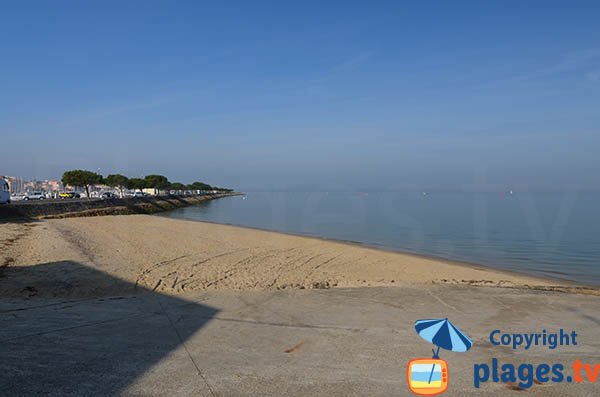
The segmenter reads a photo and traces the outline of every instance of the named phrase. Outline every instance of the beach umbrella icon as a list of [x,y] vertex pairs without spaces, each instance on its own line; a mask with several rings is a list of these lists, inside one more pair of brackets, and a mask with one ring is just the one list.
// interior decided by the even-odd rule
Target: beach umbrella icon
[[[470,338],[454,325],[446,318],[444,319],[431,319],[417,320],[415,323],[415,329],[422,338],[437,346],[437,350],[432,349],[433,355],[433,359],[438,359],[440,348],[451,351],[458,352],[466,352],[471,348],[472,342]],[[429,379],[430,383],[435,367],[434,363]]]

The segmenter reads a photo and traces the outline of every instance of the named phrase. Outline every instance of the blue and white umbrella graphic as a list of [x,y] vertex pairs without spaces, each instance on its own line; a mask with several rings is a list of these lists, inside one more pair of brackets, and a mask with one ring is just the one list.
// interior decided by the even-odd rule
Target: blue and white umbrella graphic
[[[432,348],[434,360],[439,358],[439,352],[440,348],[456,352],[466,352],[471,348],[472,342],[470,338],[454,325],[446,318],[444,319],[431,319],[417,320],[415,323],[415,328],[418,334],[424,339],[437,346],[437,351]],[[429,381],[430,382],[435,368],[435,364],[432,369]]]

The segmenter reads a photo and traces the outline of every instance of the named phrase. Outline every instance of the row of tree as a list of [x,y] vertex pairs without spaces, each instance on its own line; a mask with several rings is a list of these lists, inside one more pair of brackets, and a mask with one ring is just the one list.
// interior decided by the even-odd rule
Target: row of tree
[[62,181],[63,185],[68,186],[79,187],[85,189],[88,198],[90,196],[89,191],[91,187],[104,184],[112,187],[118,190],[123,195],[125,189],[141,190],[147,188],[152,188],[161,191],[171,191],[169,190],[183,191],[188,190],[195,191],[199,190],[204,191],[216,190],[217,191],[232,191],[229,189],[214,187],[202,182],[194,182],[190,184],[185,184],[178,182],[171,183],[166,176],[154,174],[145,176],[144,178],[128,178],[127,176],[119,174],[112,174],[105,177],[95,172],[84,170],[71,170],[65,172],[62,177]]

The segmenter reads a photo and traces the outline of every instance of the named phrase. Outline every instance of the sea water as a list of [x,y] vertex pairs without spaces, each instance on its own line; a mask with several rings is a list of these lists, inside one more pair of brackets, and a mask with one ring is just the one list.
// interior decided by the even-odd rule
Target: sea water
[[555,193],[508,192],[481,193],[455,192],[251,192],[244,196],[229,197],[167,212],[163,216],[238,225],[296,234],[350,241],[383,248],[461,261],[530,274],[566,279],[593,285],[600,285],[600,193],[571,189]]

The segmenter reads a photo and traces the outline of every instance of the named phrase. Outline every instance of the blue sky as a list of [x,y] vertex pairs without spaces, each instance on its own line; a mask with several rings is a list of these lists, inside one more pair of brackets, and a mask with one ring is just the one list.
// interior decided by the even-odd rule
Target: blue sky
[[1,174],[54,179],[70,168],[98,169],[104,174],[119,172],[134,176],[158,172],[183,183],[197,180],[244,189],[347,189],[392,188],[401,186],[458,187],[480,181],[503,185],[600,187],[600,23],[599,2],[505,2],[247,2],[18,1],[3,4],[0,20],[0,131],[2,142]]

